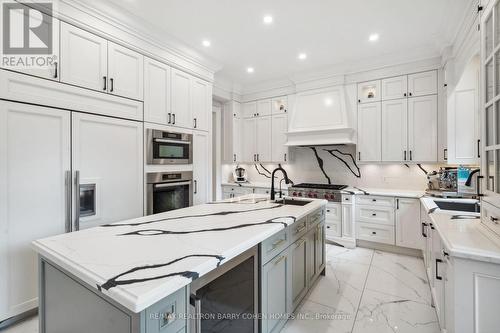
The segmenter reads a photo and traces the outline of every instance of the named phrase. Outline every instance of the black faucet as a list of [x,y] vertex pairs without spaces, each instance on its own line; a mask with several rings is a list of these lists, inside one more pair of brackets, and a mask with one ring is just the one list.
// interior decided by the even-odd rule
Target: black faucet
[[282,171],[285,181],[286,184],[290,184],[291,182],[287,175],[286,171],[280,165],[275,169],[274,169],[271,175],[271,195],[270,199],[273,200],[275,200],[275,193],[274,188],[275,190],[274,180],[275,176],[274,176],[277,171]]
[[478,173],[480,170],[481,169],[476,169],[472,171],[469,174],[469,176],[465,183],[465,186],[471,186],[472,179],[474,174]]

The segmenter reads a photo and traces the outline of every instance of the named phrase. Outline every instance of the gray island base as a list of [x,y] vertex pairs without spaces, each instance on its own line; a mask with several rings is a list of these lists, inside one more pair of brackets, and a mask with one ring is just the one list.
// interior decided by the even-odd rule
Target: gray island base
[[[253,195],[241,199],[192,207],[169,213],[160,214],[113,224],[116,228],[99,227],[36,241],[33,246],[39,251],[40,333],[111,333],[246,332],[279,332],[319,277],[325,274],[325,200],[313,200],[301,206],[279,204]],[[208,253],[220,253],[219,258],[212,254],[193,257],[189,252],[180,257],[165,256],[170,270],[156,271],[162,265],[147,259],[140,265],[133,261],[128,262],[127,268],[119,274],[98,278],[104,274],[98,271],[99,264],[87,262],[80,254],[85,248],[80,245],[68,249],[62,240],[77,243],[78,234],[96,235],[111,229],[118,230],[106,236],[132,234],[131,238],[140,242],[148,241],[148,237],[139,236],[162,230],[178,230],[174,237],[179,241],[189,243],[194,240],[193,235],[206,239],[212,235],[214,244],[210,244]],[[164,240],[152,249],[165,251],[168,236]],[[138,302],[121,301],[132,294]],[[209,261],[212,268],[197,269],[201,264],[206,266]],[[174,283],[178,285],[183,282],[180,287],[172,291]],[[185,266],[169,267],[180,262]],[[241,245],[236,248],[232,244],[239,241]],[[254,223],[273,220],[273,223]],[[88,242],[87,248],[92,248],[92,242]],[[197,267],[186,267],[186,263]],[[202,213],[211,210],[210,215]],[[226,234],[220,239],[221,232]],[[62,253],[64,247],[68,252]]]

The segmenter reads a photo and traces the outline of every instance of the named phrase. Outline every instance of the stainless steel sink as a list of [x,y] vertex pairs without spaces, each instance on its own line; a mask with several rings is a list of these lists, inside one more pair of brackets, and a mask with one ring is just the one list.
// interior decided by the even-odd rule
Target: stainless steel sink
[[435,204],[442,210],[458,211],[465,212],[480,213],[480,205],[479,203],[465,202],[447,201],[443,201],[435,200]]
[[298,200],[290,198],[282,198],[274,201],[275,203],[287,205],[304,206],[313,201],[309,200]]

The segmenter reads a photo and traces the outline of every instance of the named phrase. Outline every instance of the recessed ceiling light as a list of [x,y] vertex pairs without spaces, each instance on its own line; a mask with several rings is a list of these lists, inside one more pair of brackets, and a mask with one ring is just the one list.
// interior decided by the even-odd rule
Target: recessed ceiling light
[[301,53],[298,55],[298,59],[301,60],[305,60],[307,58],[307,54],[305,53]]
[[211,46],[211,42],[208,40],[204,40],[203,39],[202,44],[204,47],[209,47]]
[[369,37],[369,41],[374,42],[378,40],[379,38],[379,34],[375,33],[373,35],[372,33]]
[[273,17],[269,15],[265,15],[267,16],[264,16],[263,21],[265,24],[271,24],[273,21]]
[[248,67],[247,70],[248,73],[254,73],[254,68],[252,67]]

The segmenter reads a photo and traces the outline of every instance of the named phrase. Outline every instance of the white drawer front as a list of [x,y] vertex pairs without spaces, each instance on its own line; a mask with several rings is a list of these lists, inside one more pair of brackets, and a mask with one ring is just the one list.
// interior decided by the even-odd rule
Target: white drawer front
[[341,204],[328,204],[326,208],[326,214],[325,218],[327,223],[329,223],[331,221],[339,221],[342,219]]
[[481,207],[481,222],[498,236],[500,236],[500,210],[492,205],[482,200]]
[[331,222],[327,220],[325,224],[326,228],[326,234],[325,232],[326,238],[327,239],[331,239],[335,237],[341,237],[342,233],[341,226],[341,221],[335,221]]
[[388,225],[394,227],[395,223],[394,222],[394,212],[393,208],[377,206],[356,206],[356,222],[363,222],[381,224]]
[[392,226],[368,223],[357,223],[356,227],[357,231],[357,239],[375,242],[388,244],[395,245],[395,236],[394,227]]
[[376,196],[375,196],[360,195],[356,196],[356,203],[359,205],[383,206],[388,207],[394,207],[394,198],[392,197]]

